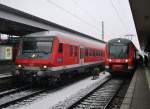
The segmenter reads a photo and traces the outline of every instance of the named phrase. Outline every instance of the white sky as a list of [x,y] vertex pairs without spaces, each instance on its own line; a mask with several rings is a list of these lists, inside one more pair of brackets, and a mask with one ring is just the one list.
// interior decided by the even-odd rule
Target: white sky
[[137,39],[137,35],[134,24],[130,8],[128,1],[130,0],[0,0],[0,3],[20,10],[33,15],[44,19],[58,24],[72,29],[92,36],[96,38],[101,39],[101,21],[104,21],[105,41],[106,41],[112,38],[121,37],[126,37],[124,36],[128,34],[132,34],[134,35],[132,39],[132,40],[139,49],[139,44]]

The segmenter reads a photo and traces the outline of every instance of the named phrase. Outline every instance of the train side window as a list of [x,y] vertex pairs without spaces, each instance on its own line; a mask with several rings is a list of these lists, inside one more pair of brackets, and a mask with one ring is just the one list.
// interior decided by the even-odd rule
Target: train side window
[[61,53],[63,52],[63,43],[59,43],[59,47],[58,52]]
[[73,47],[74,46],[70,45],[70,57],[74,56],[73,55]]
[[96,56],[98,56],[98,50],[96,50]]
[[75,55],[76,57],[77,55],[77,49],[78,49],[75,45],[75,51],[74,49]]
[[88,47],[88,56],[90,56],[90,49]]
[[98,52],[98,56],[100,56],[100,49]]
[[99,50],[97,50],[97,56],[99,56]]
[[92,56],[92,49],[90,49],[90,56]]
[[93,50],[93,56],[97,55],[95,54],[95,50]]
[[88,56],[88,48],[86,48],[85,51],[85,56]]
[[102,56],[102,51],[100,50],[99,56]]
[[102,50],[101,55],[102,56],[104,56],[104,52]]
[[72,46],[72,55],[74,58],[75,54],[75,46]]
[[98,49],[97,54],[99,57],[99,51]]

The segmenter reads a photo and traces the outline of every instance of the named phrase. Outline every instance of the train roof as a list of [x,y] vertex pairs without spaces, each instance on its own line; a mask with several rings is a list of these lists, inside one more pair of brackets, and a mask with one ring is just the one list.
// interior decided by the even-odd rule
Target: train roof
[[77,45],[80,43],[82,45],[87,47],[94,46],[97,48],[99,47],[100,48],[102,47],[103,48],[105,44],[105,42],[101,40],[96,39],[94,38],[95,39],[92,38],[81,36],[76,35],[72,34],[65,33],[56,31],[44,31],[40,32],[29,34],[22,37],[52,37],[56,36],[61,42],[64,42],[72,44]]
[[133,44],[131,40],[123,38],[115,38],[110,40],[109,39],[108,44],[116,43],[127,44],[132,43]]
[[54,36],[61,34],[68,35],[72,36],[81,37],[93,40],[103,43],[107,43],[104,41],[93,37],[83,34],[85,35],[80,35],[72,33],[65,32],[53,31],[41,31],[43,32],[38,32],[25,35],[22,37],[28,37],[28,36],[32,37],[36,36],[36,37],[40,35],[43,36],[41,35],[48,36],[46,35],[50,36],[54,35],[52,36],[56,35]]
[[109,44],[114,44],[114,43],[118,44],[116,43],[121,44],[126,44],[124,45],[132,44],[135,48],[137,50],[138,52],[138,50],[131,40],[124,38],[116,38],[112,39],[107,42]]

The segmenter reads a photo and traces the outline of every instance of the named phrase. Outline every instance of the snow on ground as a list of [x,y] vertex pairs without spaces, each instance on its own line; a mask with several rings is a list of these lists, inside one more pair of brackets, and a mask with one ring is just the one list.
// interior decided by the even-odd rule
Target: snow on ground
[[90,86],[96,82],[100,81],[109,76],[109,73],[106,72],[105,74],[101,73],[100,72],[99,78],[95,79],[97,80],[92,80],[92,77],[89,77],[81,81],[75,83],[67,87],[65,87],[59,90],[57,90],[54,92],[50,93],[45,96],[33,101],[32,103],[26,104],[21,107],[17,108],[20,109],[49,109],[58,103],[63,101],[67,99],[73,95],[74,95],[80,91]]

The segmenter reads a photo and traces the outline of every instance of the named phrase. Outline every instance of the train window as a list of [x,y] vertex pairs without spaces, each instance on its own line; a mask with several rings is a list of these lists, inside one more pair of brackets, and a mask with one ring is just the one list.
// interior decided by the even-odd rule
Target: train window
[[112,58],[128,58],[129,51],[129,47],[126,45],[119,45],[111,44],[113,45],[109,45],[109,57]]
[[94,49],[93,52],[93,56],[97,55],[96,54]]
[[74,55],[77,56],[77,55],[78,51],[77,53],[78,49],[75,45]]
[[75,56],[79,55],[78,54],[78,48],[79,47],[75,46],[70,45],[70,51],[69,49],[70,53],[69,57],[70,55],[70,57]]
[[100,50],[99,56],[102,56],[102,51]]
[[97,56],[99,56],[99,50],[97,50]]
[[85,56],[88,56],[88,48],[86,48],[85,51]]
[[22,45],[22,50],[20,56],[24,57],[25,58],[30,58],[28,57],[32,56],[33,52],[35,54],[38,54],[39,57],[36,58],[49,58],[50,54],[51,52],[52,54],[53,40],[54,39],[44,38],[31,37],[29,38],[23,38],[21,43]]
[[59,43],[59,47],[58,52],[61,53],[63,52],[63,43]]
[[96,50],[96,56],[98,56],[98,50]]
[[100,56],[100,50],[98,50],[98,56]]
[[88,48],[88,56],[90,56],[90,48]]
[[104,52],[102,50],[101,55],[102,56],[104,56]]
[[74,46],[70,45],[70,57],[74,56],[73,55],[73,47]]
[[90,56],[92,56],[92,49],[90,49]]

